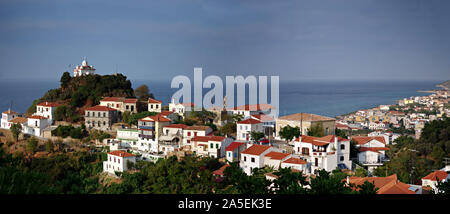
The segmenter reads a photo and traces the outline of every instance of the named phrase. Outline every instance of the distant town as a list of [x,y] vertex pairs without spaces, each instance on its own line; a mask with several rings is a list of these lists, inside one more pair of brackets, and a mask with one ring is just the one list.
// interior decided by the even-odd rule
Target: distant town
[[[127,182],[128,176],[145,171],[147,164],[156,164],[175,159],[179,162],[188,159],[207,161],[214,160],[214,164],[205,165],[209,174],[215,186],[211,191],[215,193],[222,191],[226,193],[246,193],[232,188],[233,182],[230,174],[240,170],[247,176],[259,176],[267,184],[264,188],[279,191],[283,189],[276,181],[290,172],[306,178],[297,184],[306,192],[317,190],[318,177],[335,175],[339,182],[350,191],[359,191],[371,183],[374,194],[426,194],[443,192],[443,184],[449,180],[450,162],[448,156],[448,136],[442,137],[447,143],[442,145],[443,151],[430,146],[432,152],[415,146],[440,140],[439,134],[428,134],[439,129],[426,126],[442,127],[439,123],[449,124],[446,115],[450,115],[449,88],[431,91],[430,95],[405,98],[392,105],[385,105],[361,110],[334,118],[301,112],[276,118],[266,113],[275,107],[268,104],[242,105],[231,108],[216,108],[193,111],[194,103],[177,103],[173,100],[166,106],[149,92],[148,86],[143,85],[130,92],[131,84],[121,80],[121,74],[102,76],[95,74],[96,69],[84,59],[80,65],[75,67],[72,75],[65,73],[61,79],[61,86],[35,102],[26,113],[19,113],[10,108],[3,111],[1,121],[1,140],[4,150],[17,158],[21,155],[26,160],[50,158],[59,155],[84,151],[90,154],[106,154],[94,161],[102,168],[98,174],[90,172],[89,177],[97,176],[96,182],[101,184],[103,193],[114,193],[113,189]],[[421,168],[415,162],[408,169],[395,165],[405,154],[410,155],[412,150],[420,154],[413,156],[430,164]],[[101,86],[102,81],[109,82],[112,86]],[[184,193],[180,189],[167,193]],[[448,130],[448,126],[443,124],[443,130]],[[192,193],[204,193],[202,189]],[[410,169],[417,170],[410,173]]]

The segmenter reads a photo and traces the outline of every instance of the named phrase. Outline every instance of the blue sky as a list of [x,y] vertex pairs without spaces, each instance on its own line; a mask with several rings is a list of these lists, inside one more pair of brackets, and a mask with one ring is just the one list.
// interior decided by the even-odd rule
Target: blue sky
[[58,79],[70,64],[80,64],[82,56],[87,56],[89,63],[95,66],[99,74],[113,73],[117,70],[133,80],[169,80],[178,75],[192,76],[194,66],[203,67],[203,75],[279,75],[281,81],[286,80],[446,80],[450,78],[450,1],[420,0],[326,0],[296,1],[233,1],[189,0],[181,1],[45,1],[1,0],[0,8],[0,79]]

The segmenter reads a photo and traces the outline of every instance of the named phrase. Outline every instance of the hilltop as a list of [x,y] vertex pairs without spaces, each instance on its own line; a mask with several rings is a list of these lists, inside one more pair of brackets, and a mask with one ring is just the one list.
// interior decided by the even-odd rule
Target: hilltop
[[80,114],[83,114],[85,108],[98,105],[101,99],[106,96],[117,97],[135,97],[131,82],[127,77],[121,74],[105,75],[92,74],[90,75],[75,77],[71,77],[69,73],[65,72],[62,76],[60,81],[61,83],[59,88],[50,90],[44,94],[41,98],[34,100],[32,105],[27,110],[26,115],[32,115],[36,110],[36,104],[47,101],[50,102],[55,102],[62,105],[63,118],[68,121],[74,122],[80,120]]
[[435,86],[440,87],[446,90],[450,90],[450,80],[448,80],[444,82],[437,85]]

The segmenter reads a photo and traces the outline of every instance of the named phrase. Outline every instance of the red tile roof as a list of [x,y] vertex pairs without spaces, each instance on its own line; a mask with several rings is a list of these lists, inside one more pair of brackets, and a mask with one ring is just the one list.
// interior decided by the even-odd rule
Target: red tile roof
[[255,119],[250,118],[242,121],[236,122],[239,124],[256,124],[263,123],[259,120],[257,120]]
[[149,116],[148,116],[139,120],[140,121],[146,121],[155,122],[153,121],[162,122],[171,122],[171,120],[164,115],[158,114],[159,115]]
[[102,106],[99,105],[91,107],[85,109],[85,110],[92,111],[116,111],[116,109],[110,108],[106,106]]
[[214,176],[215,175],[222,176],[224,175],[224,171],[227,167],[231,167],[229,166],[231,165],[227,164],[223,166],[217,170],[213,171]]
[[281,160],[289,156],[289,154],[288,154],[277,152],[272,151],[272,152],[267,153],[265,156],[275,160]]
[[349,182],[354,184],[357,185],[361,185],[366,181],[367,181],[374,184],[378,188],[377,194],[415,194],[415,192],[408,189],[412,186],[411,185],[403,183],[397,180],[397,178],[396,174],[386,177],[349,177]]
[[184,129],[188,130],[192,130],[205,131],[209,129],[212,129],[208,126],[199,126],[193,125],[195,126],[189,126]]
[[9,110],[2,113],[4,114],[19,114],[16,112],[11,110],[9,111]]
[[13,119],[8,122],[15,123],[23,123],[27,122],[27,118],[21,117],[17,117]]
[[294,164],[298,164],[303,165],[308,163],[306,161],[299,158],[296,158],[292,157],[284,161],[283,162],[283,163]]
[[166,128],[173,128],[186,129],[184,128],[188,127],[188,125],[182,124],[170,124],[170,125],[163,127]]
[[43,102],[38,104],[35,106],[39,106],[52,107],[56,107],[60,105],[54,102]]
[[103,102],[101,101],[110,102],[123,102],[125,98],[123,97],[105,97],[100,101]]
[[138,99],[134,98],[128,98],[124,100],[124,103],[137,103]]
[[228,146],[226,147],[226,151],[233,151],[242,145],[246,144],[245,143],[239,142],[233,142]]
[[362,147],[360,148],[359,149],[360,152],[369,151],[380,153],[380,151],[385,151],[390,149],[386,147]]
[[190,140],[193,141],[203,142],[214,141],[219,141],[219,142],[224,140],[225,139],[227,138],[220,136],[195,136],[195,137]]
[[448,175],[447,172],[443,171],[435,171],[433,172],[422,178],[422,179],[436,181],[437,177],[438,178],[440,182],[441,181],[447,178]]
[[33,116],[29,116],[28,118],[33,119],[41,119],[39,120],[45,119],[49,119],[47,118],[42,116],[36,115],[31,115]]
[[123,151],[117,150],[109,153],[108,154],[121,157],[132,157],[136,155]]
[[161,103],[163,102],[155,99],[149,98],[148,101],[148,103]]
[[268,149],[270,148],[270,146],[260,145],[255,144],[253,145],[242,152],[242,154],[256,155],[260,155]]
[[[330,143],[333,143],[336,136],[334,135],[329,135],[322,137],[317,137],[302,135],[301,138],[301,142],[308,143],[318,146],[322,146],[326,145]],[[296,141],[300,141],[300,138],[297,138]],[[343,139],[344,141],[347,139],[340,138]],[[338,139],[339,141],[339,138]]]
[[362,136],[353,136],[352,138],[357,144],[361,145],[366,143],[372,140],[376,140],[384,144],[386,144],[385,142],[385,138],[381,136],[368,137]]
[[245,105],[234,107],[233,110],[237,110],[254,111],[264,111],[272,109],[275,109],[275,107],[271,105],[267,104],[253,104],[249,105]]
[[261,122],[268,121],[272,121],[275,119],[267,115],[263,114],[259,114],[257,115],[251,115],[251,117],[256,118],[258,120],[263,121]]

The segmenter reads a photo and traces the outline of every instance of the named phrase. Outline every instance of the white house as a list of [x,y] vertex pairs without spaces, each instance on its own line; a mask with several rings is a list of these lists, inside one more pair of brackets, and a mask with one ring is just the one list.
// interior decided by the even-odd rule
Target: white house
[[42,116],[36,115],[34,115],[27,118],[27,124],[24,130],[26,134],[34,135],[39,137],[40,136],[42,135],[42,130],[51,125],[50,120],[47,118]]
[[127,152],[118,150],[108,153],[107,159],[108,160],[103,162],[103,171],[108,173],[115,174],[116,171],[121,172],[127,171],[128,170],[128,166],[127,162],[137,163],[136,162],[136,156]]
[[192,103],[175,103],[174,99],[173,98],[171,103],[169,103],[169,111],[171,111],[178,114],[180,116],[178,117],[184,118],[191,112],[194,110],[194,104]]
[[13,123],[9,122],[15,118],[19,117],[19,115],[18,113],[13,111],[9,109],[9,110],[2,113],[1,124],[1,126],[0,127],[4,129],[9,129]]
[[32,115],[36,115],[48,118],[50,121],[51,119],[50,123],[53,123],[54,113],[56,109],[59,104],[52,102],[43,102],[36,105],[36,112]]
[[149,98],[148,101],[148,111],[151,112],[159,112],[159,114],[162,110],[162,101],[157,100],[155,99]]
[[368,134],[369,138],[370,137],[380,136],[385,138],[386,145],[387,144],[391,144],[395,141],[394,140],[401,136],[401,134],[394,133],[390,131],[386,132],[379,131],[375,131]]
[[242,160],[241,159],[241,152],[245,150],[246,148],[246,146],[244,142],[233,142],[228,146],[226,148],[226,160],[230,162],[234,162]]
[[199,156],[208,156],[214,158],[220,158],[225,156],[225,151],[226,147],[230,145],[233,139],[219,136],[197,136],[191,139],[192,145],[192,149],[191,149],[194,153],[195,154]]
[[268,114],[273,115],[275,114],[271,111],[275,109],[275,107],[274,106],[267,104],[253,104],[249,105],[246,105],[238,106],[227,110],[233,112],[231,113],[237,115],[241,115],[245,118],[244,119],[248,118],[252,115],[255,115],[263,113],[264,114]]
[[251,175],[252,174],[252,170],[256,168],[260,168],[264,167],[264,156],[268,153],[274,150],[274,148],[270,146],[261,145],[253,144],[248,148],[241,153],[241,155],[240,166],[247,175]]
[[375,168],[384,164],[385,159],[386,161],[385,151],[390,149],[386,147],[385,138],[381,136],[372,137],[358,136],[353,136],[352,139],[356,142],[359,149],[358,158],[358,162],[369,168],[367,169],[371,171]]
[[[237,140],[244,141],[249,141],[251,138],[251,134],[249,134],[253,131],[258,132],[264,132],[263,125],[263,123],[259,120],[258,120],[250,118],[242,121],[237,122],[237,127],[236,125],[237,131],[237,137],[236,135]],[[260,139],[256,139],[254,140],[258,140]]]
[[163,131],[163,127],[170,125],[171,120],[163,115],[159,114],[154,116],[149,116],[138,120],[138,134],[139,138],[138,143],[138,150],[146,152],[158,153],[159,151],[158,140]]
[[136,149],[138,148],[139,134],[139,133],[138,129],[117,129],[117,134],[116,139],[121,142],[120,143],[122,147]]
[[301,171],[305,174],[309,174],[307,161],[304,160],[299,158],[291,157],[281,162],[281,168],[290,168],[295,169]]
[[281,167],[281,163],[286,160],[292,157],[292,156],[293,155],[284,153],[272,151],[264,155],[264,165],[267,166],[272,167],[275,169],[273,170],[277,170]]
[[116,110],[122,113],[126,111],[133,113],[137,113],[138,111],[137,106],[138,100],[135,98],[115,97],[104,97],[100,102],[99,106],[104,106],[115,109]]
[[183,133],[182,146],[192,146],[191,140],[193,137],[200,136],[206,136],[211,134],[213,130],[212,129],[211,127],[207,126],[201,126],[193,125],[195,126],[190,126],[186,127],[183,129]]
[[450,180],[450,176],[447,172],[439,170],[437,171],[432,172],[426,176],[422,178],[422,187],[425,188],[427,187],[432,189],[436,191],[437,189],[436,187],[438,183],[438,181],[443,182],[448,182],[449,178]]
[[301,157],[311,163],[311,167],[310,172],[315,173],[319,170],[323,169],[329,172],[337,168],[344,169],[346,168],[351,170],[352,165],[352,161],[350,159],[350,141],[347,139],[341,138],[334,135],[330,135],[322,137],[318,137],[308,136],[303,135],[294,141],[294,152]]

